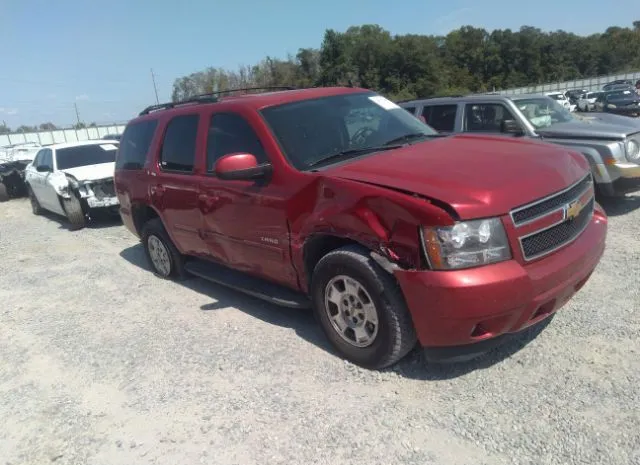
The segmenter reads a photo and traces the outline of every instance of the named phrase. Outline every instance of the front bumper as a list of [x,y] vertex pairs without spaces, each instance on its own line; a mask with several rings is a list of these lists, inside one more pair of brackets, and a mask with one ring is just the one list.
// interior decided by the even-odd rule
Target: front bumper
[[607,226],[607,219],[602,209],[597,206],[590,224],[578,239],[556,252],[542,259],[523,266],[514,260],[468,270],[450,271],[419,271],[397,270],[395,275],[404,294],[420,344],[426,348],[436,348],[465,346],[469,353],[478,352],[476,344],[520,331],[543,320],[558,310],[584,285],[597,265],[604,251]]
[[595,166],[600,179],[606,179],[610,181],[606,182],[599,181],[597,185],[600,192],[606,195],[611,196],[625,194],[640,191],[640,165],[632,163],[617,163],[610,165],[599,164]]

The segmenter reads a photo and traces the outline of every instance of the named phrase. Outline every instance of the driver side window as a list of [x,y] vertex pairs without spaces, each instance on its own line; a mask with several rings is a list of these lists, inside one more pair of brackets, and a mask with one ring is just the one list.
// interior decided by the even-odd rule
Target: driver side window
[[465,111],[465,121],[466,131],[475,132],[481,132],[498,133],[502,131],[502,123],[506,120],[516,120],[511,112],[502,104],[467,104]]
[[45,149],[44,152],[41,163],[41,165],[49,167],[50,170],[53,170],[53,161],[52,150],[48,149]]
[[45,149],[41,150],[36,154],[36,155],[32,164],[33,168],[37,169],[38,167],[42,162],[43,157],[45,150]]
[[268,158],[259,137],[250,125],[243,117],[238,114],[232,113],[217,113],[212,116],[210,123],[207,141],[207,172],[213,172],[216,161],[223,156],[233,153],[248,153],[254,155],[259,165],[268,162]]

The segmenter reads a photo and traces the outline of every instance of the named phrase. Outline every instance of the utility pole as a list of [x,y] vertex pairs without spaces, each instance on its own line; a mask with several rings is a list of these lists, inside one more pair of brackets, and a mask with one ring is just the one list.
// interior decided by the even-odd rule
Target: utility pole
[[156,99],[156,102],[159,106],[159,103],[157,87],[153,70],[151,67],[151,75],[154,88],[155,95]]
[[79,113],[78,111],[77,104],[78,103],[74,102],[74,106],[77,119],[78,126],[80,123]]

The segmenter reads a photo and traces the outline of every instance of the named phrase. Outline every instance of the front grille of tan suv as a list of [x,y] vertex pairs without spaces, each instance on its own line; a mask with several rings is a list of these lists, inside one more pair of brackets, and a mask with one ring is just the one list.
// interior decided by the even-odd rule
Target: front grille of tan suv
[[[551,253],[574,241],[587,227],[592,217],[595,204],[592,175],[590,174],[562,191],[527,205],[514,209],[511,213],[511,217],[515,226],[519,227],[562,210],[564,218],[558,223],[540,230],[532,232],[518,238],[524,259],[530,261]],[[567,211],[572,203],[584,197],[588,190],[590,194],[579,214],[573,218],[568,218]]]

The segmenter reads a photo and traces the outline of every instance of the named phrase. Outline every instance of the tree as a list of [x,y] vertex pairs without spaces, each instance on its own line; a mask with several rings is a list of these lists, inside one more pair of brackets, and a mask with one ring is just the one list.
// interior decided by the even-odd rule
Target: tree
[[43,123],[39,125],[39,129],[43,131],[47,131],[56,130],[57,128],[53,123],[49,122],[45,123]]
[[37,132],[38,130],[39,129],[35,126],[22,125],[17,128],[16,132],[22,133],[33,132]]
[[82,129],[86,128],[86,127],[85,123],[81,122],[78,123],[74,125],[74,129]]
[[0,125],[0,135],[4,134],[8,134],[12,132],[10,128],[5,124],[7,123],[3,123],[1,124]]
[[522,26],[517,32],[507,29],[490,31],[470,26],[463,26],[443,36],[409,34],[393,36],[378,25],[370,24],[349,27],[345,32],[326,29],[320,49],[299,49],[297,54],[283,59],[268,56],[257,64],[241,66],[237,71],[210,68],[176,79],[173,85],[172,100],[177,101],[202,93],[253,86],[274,86],[291,85],[300,87],[341,85],[367,87],[395,99],[423,97],[518,87],[640,69],[640,21],[633,21],[633,28],[611,27],[599,34],[580,36],[564,31],[545,32],[532,26]]

